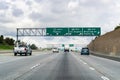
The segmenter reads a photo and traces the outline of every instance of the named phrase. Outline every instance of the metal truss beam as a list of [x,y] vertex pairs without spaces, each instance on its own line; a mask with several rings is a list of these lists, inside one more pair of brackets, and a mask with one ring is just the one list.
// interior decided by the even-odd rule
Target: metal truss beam
[[18,42],[18,37],[23,36],[45,36],[46,34],[46,28],[17,28],[17,40]]

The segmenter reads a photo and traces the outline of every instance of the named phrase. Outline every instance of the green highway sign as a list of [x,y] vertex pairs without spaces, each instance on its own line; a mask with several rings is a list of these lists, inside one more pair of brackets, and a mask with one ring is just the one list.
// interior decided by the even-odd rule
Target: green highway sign
[[74,44],[69,44],[69,47],[74,47]]
[[69,35],[74,36],[83,36],[83,28],[69,28]]
[[64,43],[63,45],[62,43],[62,47],[65,47]]
[[46,28],[46,35],[49,36],[67,36],[68,34],[68,28]]
[[71,27],[65,28],[67,27],[63,28],[46,28],[46,36],[100,36],[101,32],[101,28],[99,27]]
[[87,28],[83,28],[83,36],[96,36],[101,34],[101,29],[99,28],[94,28],[90,27],[92,28],[88,27],[89,28],[85,27]]

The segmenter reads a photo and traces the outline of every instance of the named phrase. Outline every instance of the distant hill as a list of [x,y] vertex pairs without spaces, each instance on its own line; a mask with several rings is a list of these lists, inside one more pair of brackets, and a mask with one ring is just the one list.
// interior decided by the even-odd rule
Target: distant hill
[[99,37],[98,37],[89,44],[88,47],[91,48],[89,49],[93,51],[102,53],[108,55],[116,56],[120,56],[120,28],[119,28],[115,30],[107,33]]

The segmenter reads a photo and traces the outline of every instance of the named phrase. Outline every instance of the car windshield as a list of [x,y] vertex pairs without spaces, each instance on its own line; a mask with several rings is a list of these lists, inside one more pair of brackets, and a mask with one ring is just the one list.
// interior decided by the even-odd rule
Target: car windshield
[[59,49],[57,48],[52,48],[55,49]]
[[25,45],[19,45],[19,47],[28,47]]
[[86,52],[90,50],[86,48],[83,48],[82,51],[86,51]]

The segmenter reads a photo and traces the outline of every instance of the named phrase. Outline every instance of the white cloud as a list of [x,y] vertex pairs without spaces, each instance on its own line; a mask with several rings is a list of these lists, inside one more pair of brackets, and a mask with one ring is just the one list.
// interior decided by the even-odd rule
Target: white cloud
[[[120,3],[119,5],[120,1],[118,0],[102,0],[98,1],[94,0],[63,0],[65,1],[57,0],[0,0],[0,34],[8,35],[11,36],[15,36],[16,34],[16,28],[20,28],[20,27],[24,28],[33,27],[48,27],[52,26],[53,27],[58,27],[62,26],[71,27],[69,26],[75,27],[96,26],[101,27],[102,29],[102,34],[103,34],[114,29],[114,27],[120,23]],[[76,44],[80,42],[86,45],[89,41],[90,43],[91,38],[87,39],[87,37],[83,38],[77,37],[73,38],[73,37],[70,38],[62,37],[52,38],[29,38],[19,38],[22,39],[25,41],[29,39],[31,42],[32,43],[33,42],[37,44],[41,44],[43,45],[48,43],[52,44],[63,43],[74,43]]]
[[74,1],[70,1],[68,4],[68,9],[72,10],[78,7],[79,5],[79,1],[77,0],[72,0]]
[[87,0],[79,0],[81,4],[82,3],[83,4],[87,2]]
[[18,8],[14,9],[13,10],[12,14],[16,17],[19,17],[25,13],[20,9],[16,9]]

